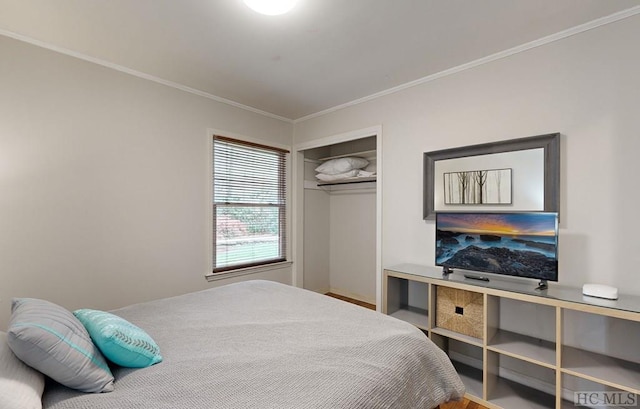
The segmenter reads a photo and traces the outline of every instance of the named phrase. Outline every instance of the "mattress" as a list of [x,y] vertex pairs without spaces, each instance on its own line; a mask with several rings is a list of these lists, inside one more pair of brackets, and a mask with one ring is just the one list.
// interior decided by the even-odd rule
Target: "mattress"
[[116,382],[113,393],[89,394],[73,391],[50,380],[43,396],[44,409],[242,408],[432,408],[446,401],[462,398],[464,388],[448,357],[419,330],[411,325],[383,314],[319,294],[274,282],[256,280],[232,284],[199,292],[129,306],[113,312],[146,330],[159,344],[164,361],[143,369],[112,367]]

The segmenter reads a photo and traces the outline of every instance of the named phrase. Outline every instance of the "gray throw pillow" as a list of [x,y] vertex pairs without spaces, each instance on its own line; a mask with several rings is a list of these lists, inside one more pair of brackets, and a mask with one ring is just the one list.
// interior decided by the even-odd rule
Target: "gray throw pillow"
[[8,344],[15,355],[25,363],[67,387],[86,392],[111,392],[114,388],[114,378],[104,358],[92,341],[87,331],[80,321],[70,312],[62,307],[44,300],[29,298],[19,298],[12,301],[12,312],[8,332]]

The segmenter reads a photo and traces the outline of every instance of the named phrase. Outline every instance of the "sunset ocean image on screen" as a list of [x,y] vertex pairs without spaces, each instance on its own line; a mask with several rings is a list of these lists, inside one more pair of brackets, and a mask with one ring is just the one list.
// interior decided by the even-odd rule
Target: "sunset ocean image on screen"
[[438,213],[436,217],[436,265],[467,270],[534,278],[545,280],[557,281],[557,214],[553,213]]

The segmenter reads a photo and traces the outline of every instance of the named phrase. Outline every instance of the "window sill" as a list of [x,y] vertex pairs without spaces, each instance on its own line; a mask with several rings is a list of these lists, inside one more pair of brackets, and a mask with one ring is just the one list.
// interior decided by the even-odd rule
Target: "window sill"
[[210,282],[220,280],[257,273],[289,267],[293,264],[290,260],[281,262],[252,267],[244,268],[218,273],[209,273],[205,274],[206,280]]

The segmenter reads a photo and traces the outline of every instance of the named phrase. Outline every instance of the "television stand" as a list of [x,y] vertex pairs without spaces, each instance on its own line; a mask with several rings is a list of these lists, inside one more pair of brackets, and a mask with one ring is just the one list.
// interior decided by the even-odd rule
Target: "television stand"
[[640,353],[634,340],[640,332],[640,295],[620,294],[618,301],[583,296],[582,289],[553,284],[545,291],[534,290],[537,281],[505,280],[492,276],[489,283],[464,279],[462,270],[443,278],[441,267],[402,264],[382,270],[382,312],[420,328],[437,345],[448,354],[466,388],[466,399],[494,409],[531,408],[560,409],[574,408],[591,396],[588,391],[611,391],[613,395],[600,395],[600,402],[619,403],[621,407],[632,407],[640,391]]
[[540,291],[548,289],[548,285],[547,280],[540,280],[539,284],[538,282],[538,287],[536,287],[536,290]]
[[489,278],[485,276],[481,276],[469,274],[464,274],[464,277],[467,279],[477,280],[482,281],[489,282],[490,280]]

